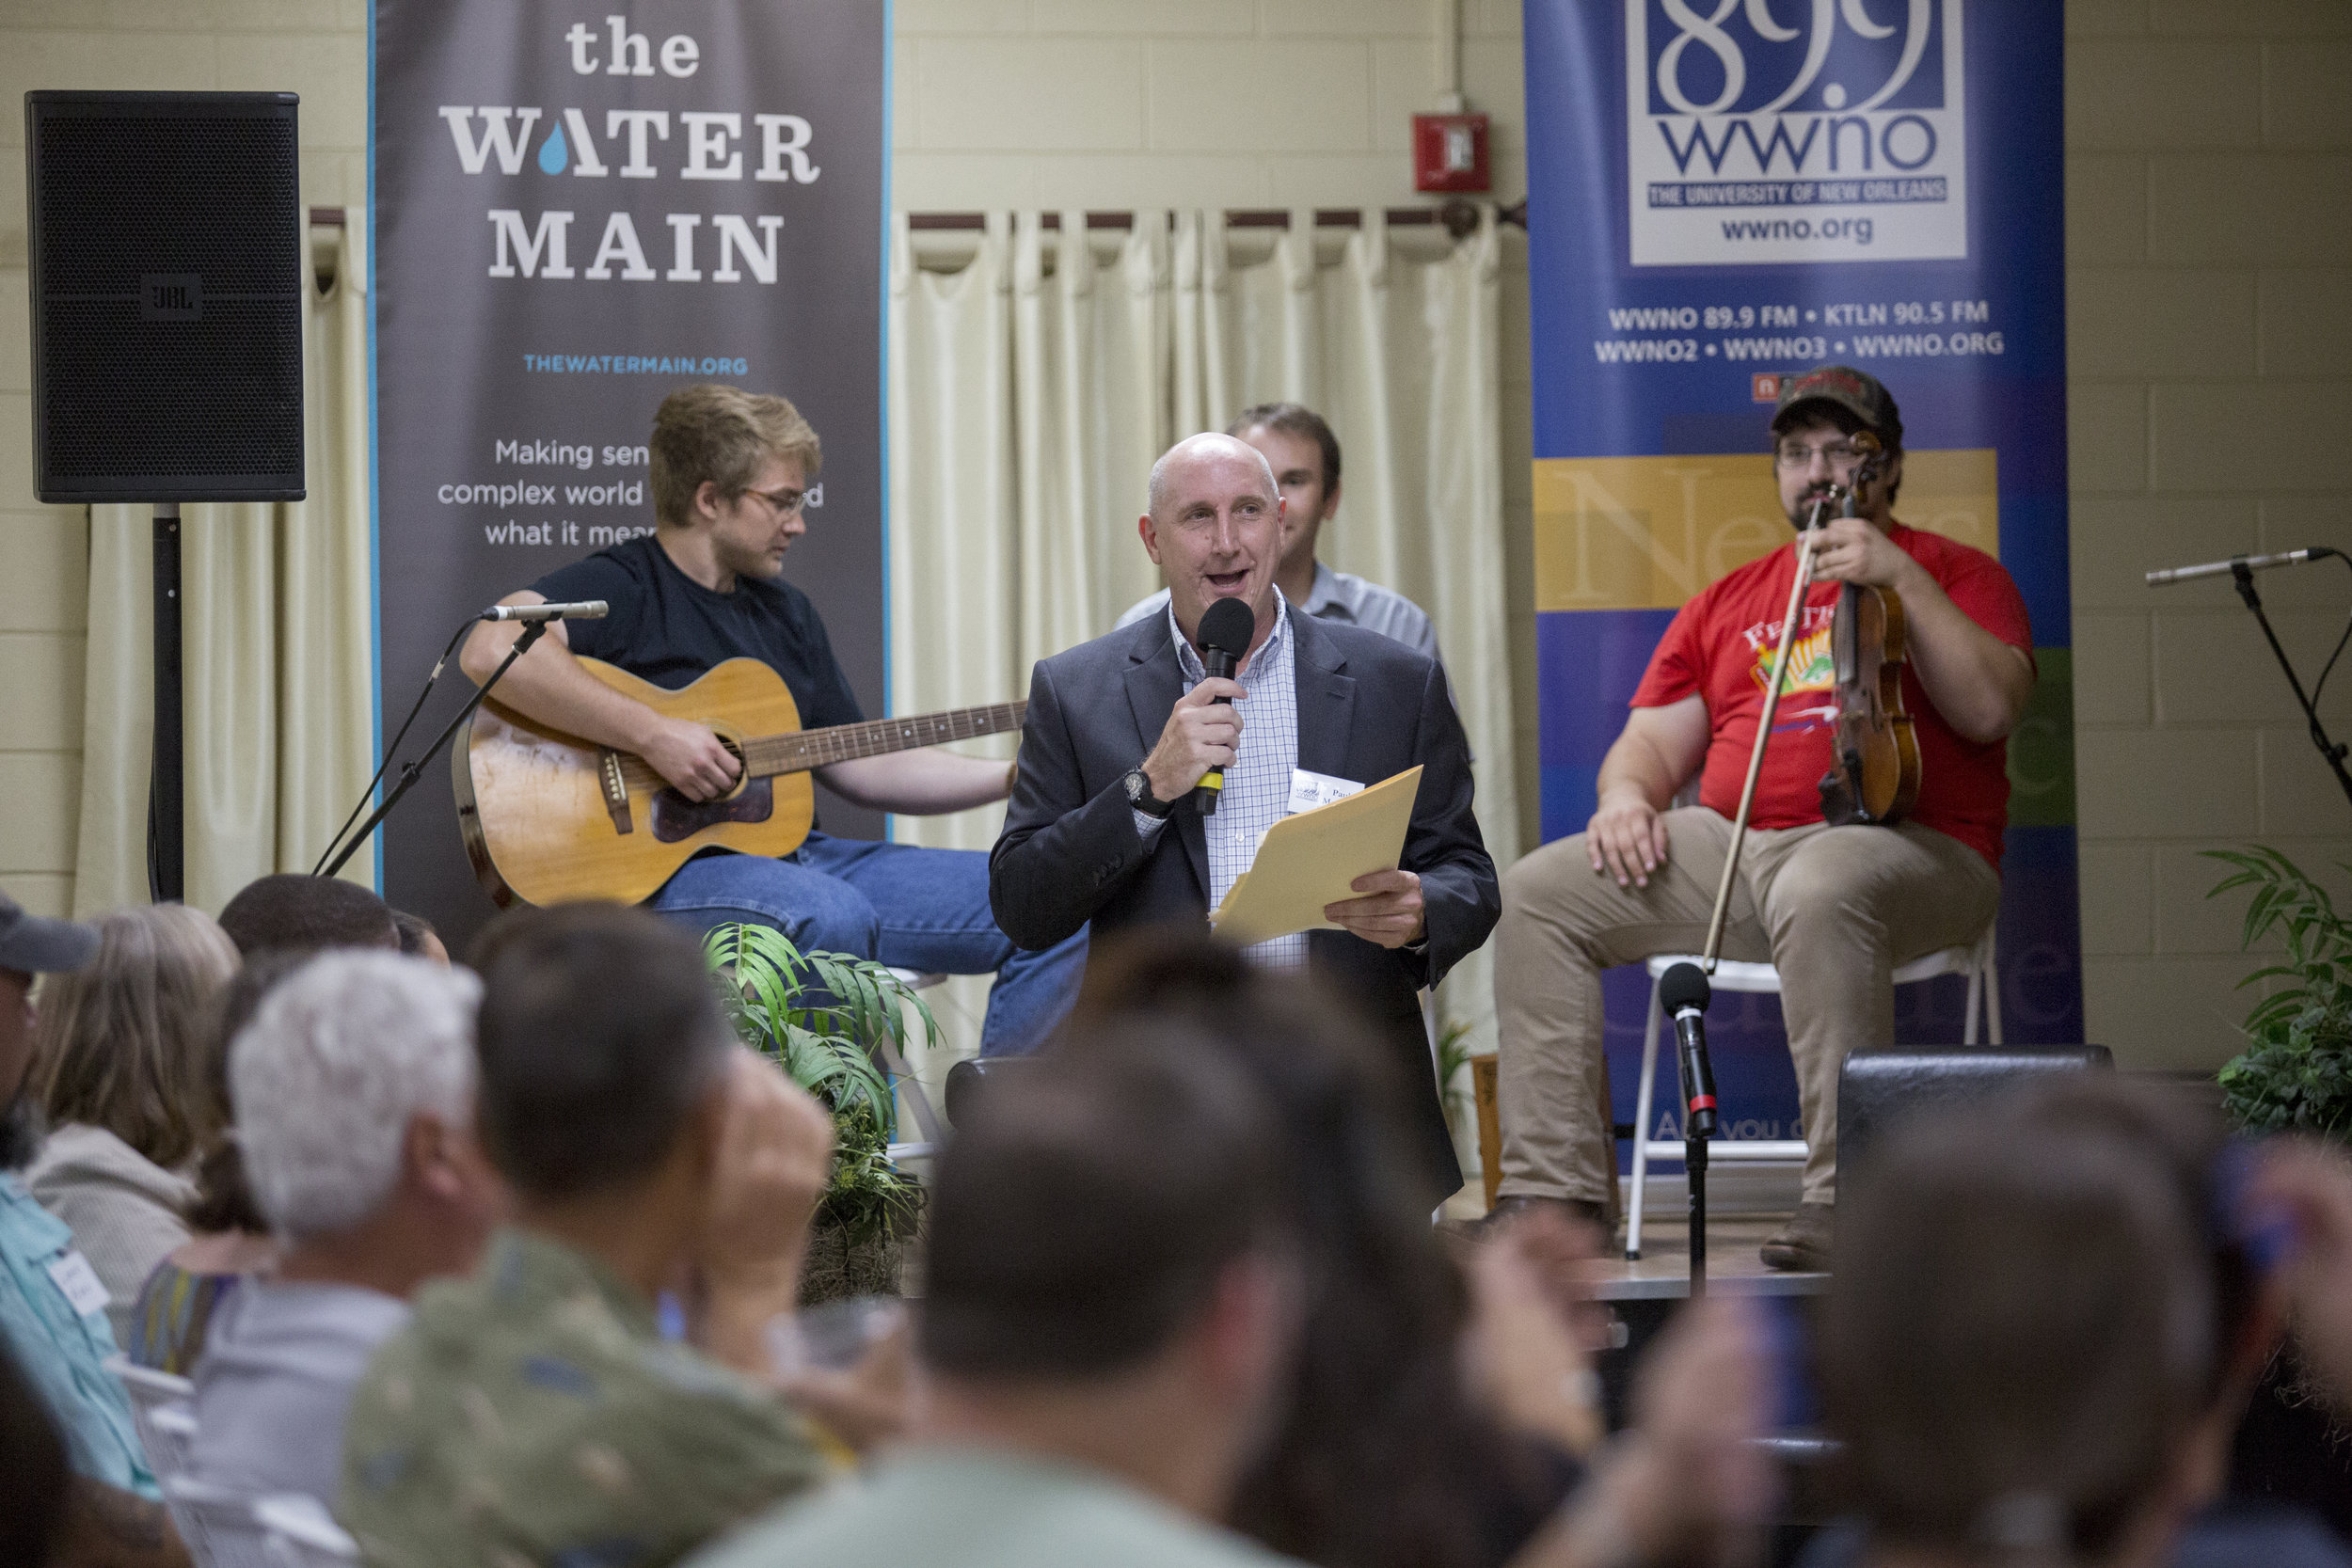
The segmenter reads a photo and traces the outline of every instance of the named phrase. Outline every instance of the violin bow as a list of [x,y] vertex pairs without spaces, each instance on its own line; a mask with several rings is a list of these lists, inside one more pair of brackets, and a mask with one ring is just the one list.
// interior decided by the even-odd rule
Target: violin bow
[[1824,509],[1841,493],[1834,483],[1830,492],[1818,499],[1798,541],[1795,574],[1759,721],[1711,913],[1701,961],[1702,971],[1711,978],[1716,971],[1722,935],[1766,748],[1772,728],[1794,639],[1794,632],[1813,578],[1815,546]]
[[1849,439],[1864,457],[1847,488],[1833,484],[1815,503],[1799,538],[1795,574],[1755,741],[1734,822],[1732,836],[1717,889],[1702,956],[1702,970],[1711,978],[1716,971],[1721,939],[1767,745],[1776,715],[1798,622],[1813,579],[1815,545],[1824,522],[1824,511],[1834,500],[1841,505],[1842,516],[1854,516],[1859,490],[1874,474],[1884,450],[1870,431],[1859,431]]

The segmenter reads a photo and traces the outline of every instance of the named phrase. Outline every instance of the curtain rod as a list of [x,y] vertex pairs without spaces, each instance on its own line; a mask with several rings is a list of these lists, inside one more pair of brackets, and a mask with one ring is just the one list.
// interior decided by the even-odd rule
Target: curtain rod
[[[1438,207],[1389,209],[1385,220],[1392,227],[1444,226],[1456,240],[1476,230],[1479,212],[1472,203],[1456,199]],[[911,230],[983,230],[986,226],[986,214],[973,213],[911,213],[908,216]],[[1289,229],[1292,214],[1284,209],[1229,210],[1224,216],[1229,229]],[[1361,216],[1359,210],[1322,208],[1314,211],[1313,221],[1318,228],[1360,228]],[[1085,225],[1089,230],[1132,230],[1135,215],[1130,212],[1088,211]],[[1523,199],[1499,212],[1499,221],[1525,228],[1527,204]],[[1043,213],[1040,222],[1044,230],[1058,230],[1062,223],[1059,212]]]

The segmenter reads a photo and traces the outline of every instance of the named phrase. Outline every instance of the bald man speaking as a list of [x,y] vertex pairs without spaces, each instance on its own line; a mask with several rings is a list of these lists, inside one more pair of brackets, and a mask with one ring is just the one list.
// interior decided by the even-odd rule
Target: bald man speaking
[[[1486,940],[1499,912],[1497,876],[1475,822],[1468,744],[1438,663],[1375,631],[1318,620],[1288,603],[1274,583],[1282,544],[1280,492],[1262,453],[1229,435],[1198,435],[1177,444],[1155,464],[1138,536],[1170,587],[1167,610],[1037,664],[1005,829],[991,856],[991,901],[999,927],[1023,948],[1048,948],[1091,921],[1098,942],[1123,928],[1176,923],[1199,927],[1247,868],[1267,829],[1299,803],[1343,786],[1372,784],[1419,764],[1423,769],[1399,870],[1368,874],[1325,913],[1343,929],[1282,936],[1245,950],[1251,962],[1320,971],[1373,1015],[1413,1087],[1426,1180],[1439,1198],[1461,1184],[1439,1104],[1417,994]],[[1204,612],[1220,597],[1243,600],[1255,621],[1248,652],[1230,679],[1207,676],[1197,640]],[[1224,769],[1216,810],[1204,817],[1189,802],[1194,787],[1212,768]]]

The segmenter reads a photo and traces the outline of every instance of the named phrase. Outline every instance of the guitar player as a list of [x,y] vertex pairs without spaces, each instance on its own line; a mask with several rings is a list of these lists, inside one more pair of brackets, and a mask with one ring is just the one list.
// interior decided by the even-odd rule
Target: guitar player
[[[746,656],[771,666],[789,689],[805,729],[858,722],[863,717],[811,600],[781,577],[786,552],[805,529],[803,501],[820,463],[819,437],[787,400],[706,384],[671,393],[657,411],[649,448],[656,530],[552,572],[501,604],[604,599],[612,609],[604,620],[560,621],[500,681],[499,702],[543,724],[643,758],[689,800],[707,800],[730,789],[740,765],[708,728],[666,717],[596,680],[574,656],[595,657],[670,690],[684,687],[725,659]],[[801,948],[838,951],[917,971],[996,974],[982,1029],[982,1053],[1023,1053],[1040,1045],[1073,1002],[1086,958],[1085,931],[1043,951],[1021,951],[998,929],[990,909],[986,854],[834,838],[813,830],[799,849],[780,859],[711,850],[689,862],[651,896],[649,907],[699,928],[739,920],[773,926]],[[932,748],[832,762],[815,772],[830,789],[861,805],[911,816],[947,813],[1005,800],[1010,783],[1007,766]],[[479,685],[509,652],[521,628],[502,622],[477,626],[461,654],[462,668]]]
[[[1892,967],[1978,938],[1996,909],[2008,793],[2006,738],[2022,716],[2036,681],[2026,606],[2012,578],[1992,555],[1897,521],[1903,429],[1895,400],[1875,377],[1835,364],[1787,379],[1771,426],[1780,504],[1800,528],[1830,485],[1852,483],[1861,457],[1851,438],[1867,428],[1893,457],[1882,477],[1857,484],[1856,517],[1828,523],[1770,742],[1724,938],[1723,957],[1776,965],[1808,1149],[1799,1212],[1761,1248],[1765,1263],[1778,1269],[1825,1269],[1833,1235],[1837,1074],[1849,1051],[1893,1042]],[[1625,727],[1598,770],[1597,810],[1585,833],[1547,844],[1505,873],[1494,969],[1499,1030],[1503,1202],[1511,1208],[1553,1202],[1601,1218],[1615,1145],[1597,1114],[1605,1090],[1599,970],[1656,954],[1701,950],[1795,571],[1792,543],[1706,588],[1678,612],[1650,660]],[[1830,766],[1836,721],[1828,626],[1845,581],[1897,591],[1904,605],[1911,652],[1902,685],[1921,752],[1921,788],[1910,815],[1895,827],[1824,823],[1817,784]],[[1692,773],[1701,773],[1700,804],[1668,810],[1672,797]]]

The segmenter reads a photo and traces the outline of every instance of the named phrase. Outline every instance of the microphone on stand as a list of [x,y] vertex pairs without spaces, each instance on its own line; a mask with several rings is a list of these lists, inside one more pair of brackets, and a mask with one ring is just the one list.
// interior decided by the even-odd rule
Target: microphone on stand
[[2147,586],[2160,586],[2209,577],[2233,574],[2240,565],[2249,570],[2262,570],[2303,563],[2340,553],[2329,547],[2317,546],[2273,554],[2233,557],[2228,560],[2176,568],[2148,572],[2145,577]]
[[1717,1104],[1704,1026],[1704,1014],[1712,991],[1706,973],[1697,964],[1685,962],[1672,965],[1659,980],[1658,1006],[1674,1020],[1677,1047],[1677,1067],[1685,1102],[1684,1156],[1689,1190],[1690,1292],[1696,1298],[1707,1290],[1707,1209],[1706,1185],[1709,1141],[1718,1130]]
[[1661,1009],[1673,1019],[1677,1042],[1680,1080],[1686,1101],[1686,1136],[1700,1138],[1712,1137],[1717,1130],[1717,1104],[1704,1026],[1704,1014],[1711,999],[1711,989],[1704,972],[1696,964],[1683,963],[1671,966],[1660,979],[1659,995]]
[[477,619],[484,622],[542,623],[568,619],[596,619],[609,615],[608,601],[592,601],[542,603],[531,605],[494,606],[481,612]]
[[[1207,608],[1200,622],[1197,637],[1205,675],[1209,678],[1230,678],[1249,647],[1255,626],[1254,613],[1247,602],[1237,597],[1220,597]],[[1223,784],[1223,768],[1214,767],[1197,783],[1191,797],[1194,811],[1203,816],[1216,814]],[[1230,699],[1219,697],[1214,701],[1230,705]]]

